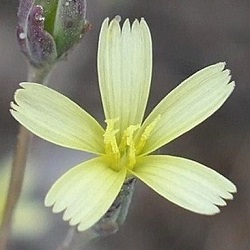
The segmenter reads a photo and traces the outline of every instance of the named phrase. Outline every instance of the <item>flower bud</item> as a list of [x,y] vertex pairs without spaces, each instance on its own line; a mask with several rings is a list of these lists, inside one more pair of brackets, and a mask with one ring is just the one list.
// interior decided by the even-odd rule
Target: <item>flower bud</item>
[[65,55],[74,45],[80,41],[82,37],[89,29],[89,23],[85,20],[86,12],[86,0],[20,0],[18,12],[18,18],[17,37],[21,50],[28,59],[31,65],[37,68],[45,67],[54,63]]

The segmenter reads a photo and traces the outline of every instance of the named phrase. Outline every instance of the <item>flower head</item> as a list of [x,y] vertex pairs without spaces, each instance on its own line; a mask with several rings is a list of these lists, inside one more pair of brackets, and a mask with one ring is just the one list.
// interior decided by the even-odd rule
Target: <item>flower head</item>
[[20,0],[18,12],[18,16],[17,39],[22,51],[29,61],[34,67],[43,67],[52,64],[61,57],[78,42],[79,42],[84,33],[87,31],[88,23],[85,18],[86,14],[86,0],[49,0],[51,1],[43,0]]
[[98,54],[98,69],[99,83],[106,122],[105,129],[89,114],[68,98],[49,88],[35,83],[21,83],[22,89],[17,90],[11,112],[15,119],[34,133],[44,139],[61,146],[93,153],[97,156],[74,167],[57,180],[48,193],[45,200],[46,206],[53,206],[53,212],[64,212],[63,218],[69,221],[70,225],[78,225],[79,230],[85,230],[94,225],[107,211],[115,199],[126,179],[135,176],[165,198],[184,208],[197,213],[209,215],[217,213],[221,210],[217,207],[226,205],[225,199],[233,199],[232,193],[236,192],[236,187],[228,180],[213,170],[189,159],[167,155],[149,155],[154,151],[188,131],[203,121],[216,111],[225,101],[234,89],[234,83],[230,81],[230,72],[225,67],[224,63],[215,64],[197,72],[182,83],[165,97],[153,110],[144,121],[144,115],[151,83],[152,61],[152,45],[150,31],[144,19],[134,21],[132,27],[127,19],[121,29],[118,16],[109,23],[109,19],[105,20],[102,25],[99,39]]

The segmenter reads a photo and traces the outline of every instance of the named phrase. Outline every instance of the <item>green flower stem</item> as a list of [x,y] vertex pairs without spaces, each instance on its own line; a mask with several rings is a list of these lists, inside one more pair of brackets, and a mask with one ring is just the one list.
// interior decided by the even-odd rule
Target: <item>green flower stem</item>
[[[20,126],[14,155],[13,160],[10,179],[8,192],[4,211],[2,224],[0,231],[0,250],[6,250],[9,237],[10,237],[12,220],[21,192],[22,187],[24,178],[26,163],[30,146],[33,135],[24,126]],[[44,69],[39,69],[31,67],[28,70],[28,81],[42,83],[47,84],[48,75],[50,70],[48,68]]]
[[0,250],[7,250],[7,244],[11,229],[12,218],[20,195],[25,171],[25,167],[30,143],[32,138],[32,134],[27,129],[22,126],[21,125],[17,139],[16,150],[13,160],[9,187],[8,192],[7,200],[6,201],[3,219],[1,227],[0,236]]

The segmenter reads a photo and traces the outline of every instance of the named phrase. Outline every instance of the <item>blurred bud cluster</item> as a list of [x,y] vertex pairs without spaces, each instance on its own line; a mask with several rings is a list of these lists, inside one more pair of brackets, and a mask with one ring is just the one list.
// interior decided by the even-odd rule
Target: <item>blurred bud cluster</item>
[[17,39],[21,50],[28,60],[31,65],[37,68],[46,67],[51,65],[66,55],[67,52],[77,43],[81,40],[82,36],[86,33],[89,28],[89,24],[86,20],[86,0],[20,0],[18,12],[18,16]]

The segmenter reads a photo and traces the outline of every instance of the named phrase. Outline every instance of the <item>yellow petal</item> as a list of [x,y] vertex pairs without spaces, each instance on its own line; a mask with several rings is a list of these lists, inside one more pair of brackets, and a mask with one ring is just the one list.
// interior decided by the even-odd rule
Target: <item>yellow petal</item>
[[75,103],[66,97],[55,91],[43,85],[32,83],[22,83],[21,85],[24,89],[18,89],[15,94],[15,100],[16,104],[12,103],[11,106],[11,113],[15,119],[32,132],[38,136],[48,141],[56,144],[62,146],[74,149],[77,149],[99,154],[104,152],[103,136],[104,132],[103,128],[98,124],[96,120],[92,117]]
[[53,212],[57,213],[65,210],[63,218],[65,220],[69,220],[70,225],[73,226],[78,225],[78,230],[82,231],[87,229],[94,225],[108,210],[117,196],[124,182],[126,174],[125,170],[118,172],[113,171],[107,166],[105,161],[100,157],[82,163],[68,171],[63,176],[59,178],[49,191],[45,199],[45,206],[53,206]]
[[99,39],[98,56],[98,74],[101,93],[106,119],[120,118],[116,127],[121,128],[121,132],[131,125],[141,124],[145,110],[146,105],[148,98],[151,79],[152,63],[152,45],[150,31],[144,19],[140,21],[135,20],[131,28],[130,23],[128,19],[125,21],[121,30],[118,16],[109,23],[108,25],[109,19],[105,19],[102,25]]
[[154,190],[161,195],[172,202],[184,208],[197,213],[208,215],[216,214],[221,210],[216,206],[223,206],[227,203],[222,199],[233,199],[232,193],[236,192],[236,188],[234,184],[215,171],[199,163],[186,159],[177,157],[156,155],[154,156],[148,156],[139,158],[133,172],[133,174],[139,178]]
[[224,70],[225,64],[223,63],[219,63],[205,68],[199,71],[190,77],[168,94],[155,108],[151,113],[143,124],[141,132],[158,117],[160,117],[160,119],[155,126],[148,139],[142,152],[142,154],[147,154],[168,143],[191,129],[206,119],[216,111],[226,100],[234,89],[234,82],[229,83],[230,81],[230,70]]

